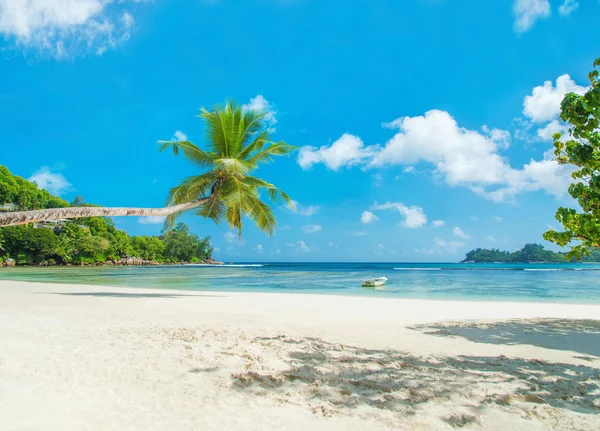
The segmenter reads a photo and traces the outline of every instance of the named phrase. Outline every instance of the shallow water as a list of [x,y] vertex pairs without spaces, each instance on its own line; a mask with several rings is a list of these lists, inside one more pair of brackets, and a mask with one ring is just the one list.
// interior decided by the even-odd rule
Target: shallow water
[[[319,293],[344,295],[381,296],[427,299],[539,301],[585,303],[600,303],[600,264],[511,264],[359,263],[269,263],[265,264],[239,264],[220,267],[210,266],[128,267],[36,267],[0,268],[0,279],[60,283],[87,284],[206,291],[221,291]],[[361,279],[384,276],[390,279],[385,287],[379,290],[361,288]]]

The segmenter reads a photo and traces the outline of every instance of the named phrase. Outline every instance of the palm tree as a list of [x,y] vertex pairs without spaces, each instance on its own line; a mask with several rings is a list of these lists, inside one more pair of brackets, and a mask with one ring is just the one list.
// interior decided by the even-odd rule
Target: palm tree
[[247,216],[262,231],[272,234],[276,226],[276,220],[271,208],[261,198],[263,192],[273,202],[282,201],[291,204],[289,196],[273,185],[250,174],[262,164],[273,161],[274,157],[288,154],[296,148],[282,141],[272,142],[269,134],[270,130],[264,125],[265,112],[246,111],[230,101],[223,107],[217,107],[210,111],[203,108],[198,116],[205,120],[209,147],[208,151],[204,151],[189,141],[161,141],[161,152],[171,147],[175,155],[181,154],[204,172],[186,179],[179,185],[171,189],[167,201],[167,206],[163,208],[119,208],[97,207],[75,207],[0,213],[0,226],[18,225],[42,221],[100,216],[165,216],[167,226],[173,226],[175,221],[183,212],[194,209],[197,215],[210,218],[218,223],[224,220],[241,234],[243,216]]

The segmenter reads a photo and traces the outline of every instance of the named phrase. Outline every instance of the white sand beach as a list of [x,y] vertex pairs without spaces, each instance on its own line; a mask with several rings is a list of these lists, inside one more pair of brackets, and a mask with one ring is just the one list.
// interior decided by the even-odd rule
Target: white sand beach
[[[0,430],[302,430],[315,429],[338,430],[589,430],[600,429],[600,359],[587,349],[599,336],[588,319],[600,319],[600,305],[571,305],[532,303],[455,302],[311,295],[169,291],[0,281]],[[544,336],[545,319],[576,319],[588,338],[570,351],[518,343],[519,324],[529,324],[529,334]],[[491,337],[489,342],[475,342],[449,333],[443,328],[465,325],[464,321],[478,320],[474,327],[484,331],[491,323],[511,319],[528,319],[511,323],[513,330]],[[570,321],[554,321],[554,332],[545,334],[549,341],[568,333]]]

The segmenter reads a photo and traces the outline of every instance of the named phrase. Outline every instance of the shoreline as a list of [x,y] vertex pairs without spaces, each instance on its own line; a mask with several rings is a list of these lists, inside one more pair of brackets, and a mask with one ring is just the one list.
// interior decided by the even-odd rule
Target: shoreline
[[[479,297],[465,298],[424,298],[395,296],[395,294],[383,290],[373,294],[373,289],[365,288],[371,294],[360,294],[361,290],[342,293],[332,291],[320,292],[316,290],[308,291],[291,290],[287,291],[243,291],[231,289],[215,290],[185,289],[175,288],[145,287],[121,285],[88,284],[79,282],[65,281],[58,282],[54,281],[7,279],[0,278],[0,289],[3,283],[24,283],[50,285],[73,286],[80,286],[87,288],[123,289],[146,290],[153,292],[169,293],[176,292],[195,293],[199,295],[208,294],[219,295],[223,294],[242,295],[280,295],[287,296],[292,295],[300,297],[311,296],[318,298],[322,297],[345,298],[354,298],[382,300],[451,303],[493,304],[497,306],[527,305],[540,306],[552,305],[557,306],[583,306],[598,307],[600,321],[600,300],[596,302],[592,301],[584,302],[553,300],[542,301],[537,298],[531,298],[531,300],[523,300],[494,297],[488,298]],[[206,264],[200,266],[215,267],[215,265]],[[193,265],[172,265],[176,266],[195,266]],[[218,267],[227,267],[227,263]]]
[[[357,430],[409,429],[418,431],[450,429],[459,423],[463,429],[499,430],[504,429],[595,429],[600,427],[600,395],[597,391],[600,358],[586,348],[600,336],[600,305],[447,301],[327,295],[173,290],[27,282],[0,280],[0,416],[6,429],[89,430],[251,430],[304,429]],[[452,332],[455,326],[482,334],[494,330],[484,343]],[[572,341],[568,349],[555,347],[560,336]],[[577,343],[581,328],[592,332]],[[511,324],[505,336],[502,322]],[[532,341],[519,335],[538,337]]]

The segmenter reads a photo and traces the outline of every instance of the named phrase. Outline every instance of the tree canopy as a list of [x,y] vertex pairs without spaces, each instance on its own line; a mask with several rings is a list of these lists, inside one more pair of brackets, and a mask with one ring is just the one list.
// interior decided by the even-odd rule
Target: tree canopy
[[[232,102],[227,102],[224,107],[217,107],[212,110],[202,109],[199,117],[206,121],[207,152],[188,141],[173,141],[163,142],[161,151],[172,148],[176,155],[180,154],[206,172],[186,179],[178,186],[171,189],[167,202],[171,206],[192,202],[202,196],[211,196],[210,200],[200,205],[196,210],[196,214],[213,220],[217,223],[224,220],[241,234],[243,217],[247,216],[261,230],[270,235],[276,229],[276,220],[271,208],[262,199],[263,193],[273,204],[281,200],[288,204],[292,203],[288,195],[269,182],[251,175],[261,164],[274,161],[274,157],[288,154],[296,148],[282,141],[273,142],[270,135],[271,130],[264,125],[265,113],[246,110]],[[172,226],[181,212],[177,212],[167,217],[167,225]]]
[[[133,256],[146,260],[168,263],[177,262],[198,262],[212,256],[212,249],[209,237],[201,238],[189,232],[189,228],[181,222],[173,229],[168,229],[160,236],[128,236],[126,232],[117,229],[110,218],[102,217],[86,217],[72,221],[62,222],[56,225],[27,226],[12,226],[0,228],[0,260],[11,258],[19,264],[38,264],[43,262],[61,264],[103,263],[108,260],[117,260],[123,257]],[[5,166],[0,166],[0,190],[10,190],[10,194],[4,194],[0,200],[1,204],[27,202],[41,209],[57,204],[69,206],[67,202],[39,189],[36,184],[15,176]],[[70,205],[80,207],[93,206],[84,202],[83,198],[79,197]]]
[[589,253],[590,249],[600,247],[600,83],[600,57],[594,61],[594,69],[589,73],[590,87],[584,95],[570,93],[565,96],[561,104],[560,119],[568,125],[568,132],[564,134],[558,133],[553,136],[556,157],[559,164],[572,166],[574,170],[572,177],[575,181],[569,187],[568,192],[577,202],[582,210],[560,207],[555,215],[565,231],[560,232],[551,230],[544,234],[544,238],[561,246],[571,245],[569,256],[578,258]]
[[[550,250],[546,250],[543,245],[537,244],[527,244],[522,249],[515,252],[502,251],[498,249],[489,249],[477,248],[466,253],[466,257],[463,262],[492,263],[529,263],[533,262],[564,263],[568,262],[573,259],[565,253],[558,253]],[[587,255],[582,257],[583,262],[600,262],[600,250],[590,250]]]

